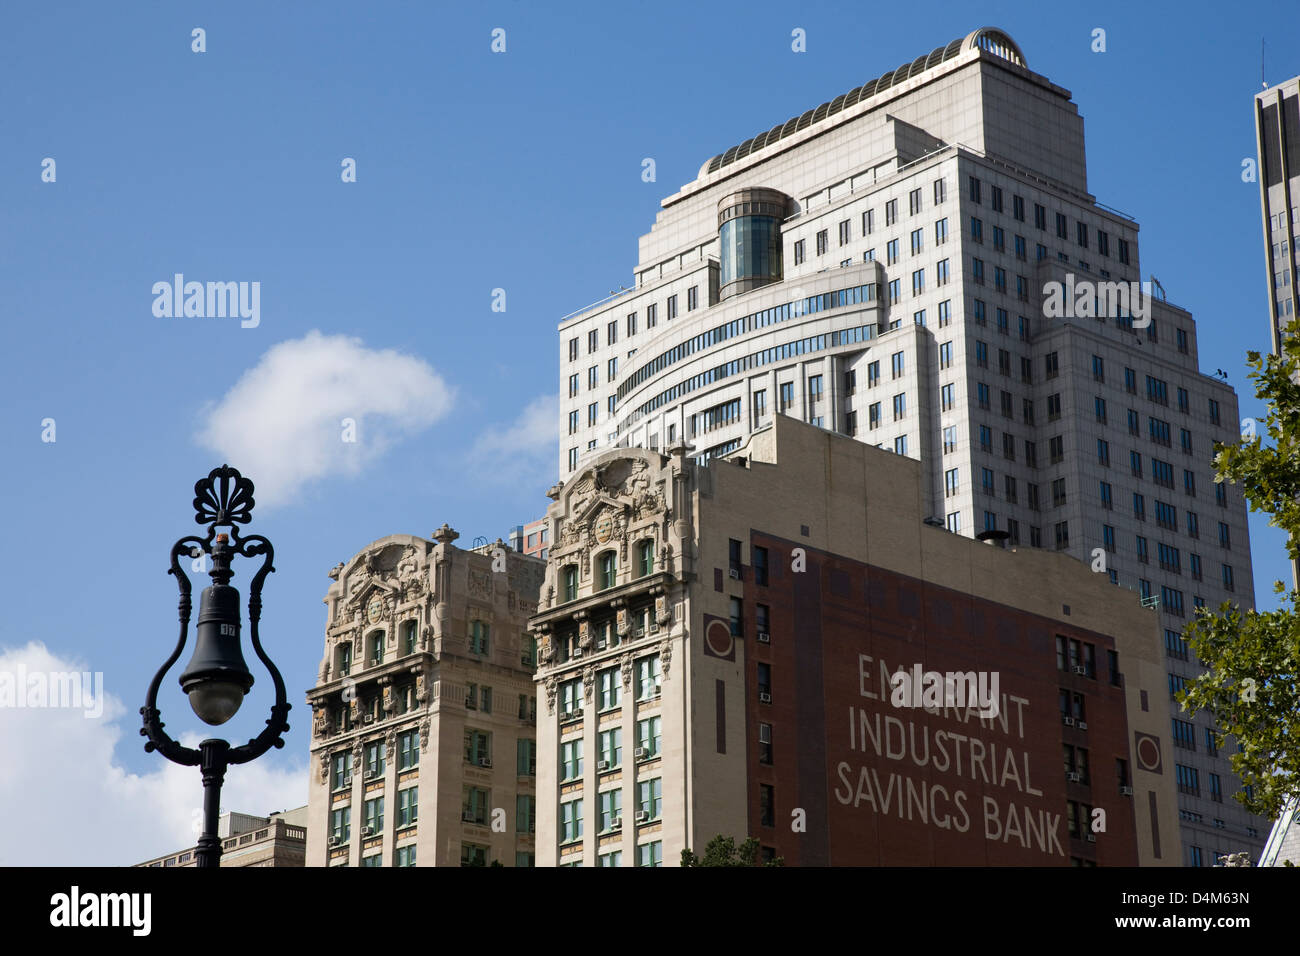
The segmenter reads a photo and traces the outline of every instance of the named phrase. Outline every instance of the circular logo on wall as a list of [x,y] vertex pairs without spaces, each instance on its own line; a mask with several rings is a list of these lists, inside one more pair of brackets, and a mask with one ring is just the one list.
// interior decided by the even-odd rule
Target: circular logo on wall
[[598,542],[602,544],[608,542],[612,536],[613,530],[613,523],[610,515],[607,513],[598,518],[593,527],[594,534]]
[[729,623],[716,619],[708,624],[705,633],[705,641],[709,650],[713,656],[724,658],[730,658],[734,650],[734,639],[731,634]]
[[367,608],[367,616],[370,623],[377,623],[383,615],[384,603],[382,597],[375,595],[369,602]]
[[1139,767],[1147,772],[1162,773],[1162,764],[1160,743],[1157,737],[1143,733],[1135,732],[1135,753]]

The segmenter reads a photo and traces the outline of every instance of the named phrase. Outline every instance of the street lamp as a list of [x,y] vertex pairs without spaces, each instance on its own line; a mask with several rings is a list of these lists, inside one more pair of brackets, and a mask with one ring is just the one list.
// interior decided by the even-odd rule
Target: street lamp
[[[273,569],[273,547],[263,535],[240,536],[236,525],[249,523],[254,505],[253,482],[225,464],[195,484],[195,522],[208,525],[206,537],[186,536],[177,541],[171,550],[169,574],[176,575],[180,595],[179,606],[180,633],[177,645],[150,683],[142,713],[146,752],[158,751],[166,758],[184,766],[200,766],[204,790],[204,827],[196,852],[197,867],[219,867],[221,841],[217,834],[221,788],[228,765],[251,762],[272,747],[284,747],[283,733],[288,731],[286,690],[280,674],[261,646],[258,629],[263,580]],[[180,656],[186,643],[192,605],[190,580],[180,567],[181,555],[196,558],[210,556],[212,585],[202,591],[193,656],[179,680],[196,715],[208,725],[221,725],[235,715],[254,680],[243,657],[240,641],[239,592],[230,586],[232,558],[265,556],[249,585],[249,606],[251,647],[272,676],[276,697],[265,730],[246,744],[232,748],[226,740],[206,739],[195,749],[184,747],[167,735],[157,707],[157,694],[163,677]],[[218,527],[230,528],[228,533],[216,533]]]

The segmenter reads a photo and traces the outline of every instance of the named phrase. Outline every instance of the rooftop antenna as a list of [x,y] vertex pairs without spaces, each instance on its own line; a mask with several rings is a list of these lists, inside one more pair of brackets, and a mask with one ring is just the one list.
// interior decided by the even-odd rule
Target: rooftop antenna
[[1265,68],[1264,64],[1265,52],[1265,40],[1263,36],[1261,38],[1261,83],[1263,91],[1268,89],[1268,85],[1265,79]]

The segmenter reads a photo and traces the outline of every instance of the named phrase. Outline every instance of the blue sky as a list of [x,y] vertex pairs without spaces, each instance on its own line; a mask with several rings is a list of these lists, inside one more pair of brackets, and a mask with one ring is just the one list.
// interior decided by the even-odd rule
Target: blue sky
[[[1041,3],[844,4],[709,3],[601,4],[237,3],[23,4],[0,13],[0,288],[6,373],[0,379],[0,494],[6,513],[0,655],[39,641],[55,659],[98,672],[124,711],[87,734],[80,725],[23,724],[36,743],[5,755],[7,768],[60,747],[37,786],[0,792],[0,810],[28,812],[32,794],[62,785],[68,803],[112,800],[75,757],[120,781],[154,780],[162,760],[141,750],[135,710],[175,635],[175,584],[164,574],[170,543],[192,530],[192,483],[234,450],[231,462],[267,484],[252,527],[276,542],[278,571],[267,584],[264,639],[291,687],[293,729],[286,750],[264,757],[257,786],[225,801],[305,798],[306,690],[321,659],[327,570],[377,537],[396,532],[427,534],[445,520],[463,535],[495,537],[541,513],[554,464],[555,322],[631,280],[637,237],[649,229],[660,199],[692,179],[705,158],[980,26],[999,25],[1020,43],[1030,67],[1070,90],[1086,121],[1090,186],[1101,201],[1139,220],[1142,264],[1198,322],[1203,371],[1227,370],[1247,416],[1259,413],[1245,371],[1245,351],[1268,347],[1258,185],[1241,181],[1241,159],[1254,156],[1251,97],[1260,86],[1261,22],[1275,20],[1264,68],[1272,83],[1300,72],[1300,6],[1277,2],[1235,9],[1207,3],[1046,6]],[[152,286],[180,272],[193,280],[260,282],[260,322],[154,316]],[[1271,606],[1270,581],[1288,575],[1280,535],[1251,520],[1258,600]],[[108,849],[121,862],[174,848],[178,840],[143,821]],[[363,441],[343,455],[302,434],[355,411]],[[239,741],[259,731],[268,705],[263,677],[229,731]],[[173,680],[162,705],[171,730],[199,729]],[[0,738],[17,748],[15,716],[0,712]],[[69,835],[66,862],[84,862],[89,850]],[[808,53],[791,53],[792,29],[806,29]],[[197,772],[174,785],[198,803]],[[343,158],[356,159],[357,183],[340,182]],[[506,53],[491,53],[491,30],[506,30]],[[191,52],[193,27],[206,30],[206,53]],[[656,160],[657,182],[641,181],[643,158]],[[44,158],[56,160],[56,182],[40,181]],[[1106,30],[1106,53],[1089,49],[1096,27]],[[495,288],[506,289],[506,312],[490,310]],[[56,442],[40,440],[45,418],[56,420]]]

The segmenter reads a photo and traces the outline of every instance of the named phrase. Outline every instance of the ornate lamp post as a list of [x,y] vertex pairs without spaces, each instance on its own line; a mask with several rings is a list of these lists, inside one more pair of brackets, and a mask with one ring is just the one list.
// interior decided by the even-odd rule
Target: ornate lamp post
[[[197,867],[219,867],[221,841],[217,834],[221,788],[228,765],[251,762],[272,747],[284,747],[283,733],[288,731],[287,714],[290,709],[281,675],[263,650],[258,631],[263,580],[273,569],[273,549],[269,540],[259,534],[241,538],[236,525],[249,523],[254,505],[253,483],[225,464],[195,484],[195,522],[208,525],[206,537],[184,536],[171,547],[169,573],[176,576],[180,593],[179,606],[180,633],[176,647],[154,677],[148,689],[140,734],[147,737],[146,752],[157,750],[166,758],[183,766],[200,766],[204,790],[204,828],[196,852]],[[164,731],[156,698],[163,677],[180,656],[186,644],[191,608],[191,583],[179,564],[182,554],[197,558],[204,554],[210,556],[212,584],[202,591],[193,656],[179,680],[196,715],[208,725],[222,725],[236,713],[254,680],[244,660],[240,643],[239,591],[230,586],[232,558],[263,556],[262,564],[251,580],[248,605],[252,648],[272,677],[276,697],[266,729],[248,743],[233,748],[224,739],[204,739],[197,750],[181,746]],[[216,533],[217,527],[229,527],[229,533]]]

